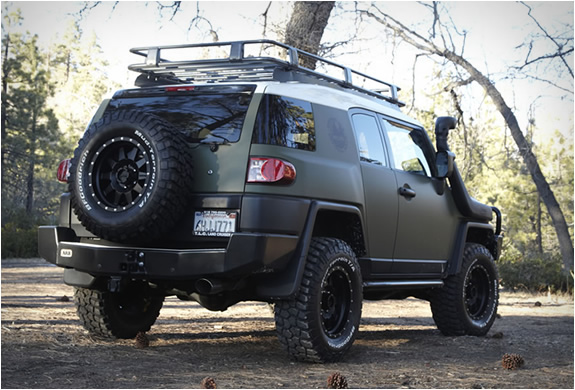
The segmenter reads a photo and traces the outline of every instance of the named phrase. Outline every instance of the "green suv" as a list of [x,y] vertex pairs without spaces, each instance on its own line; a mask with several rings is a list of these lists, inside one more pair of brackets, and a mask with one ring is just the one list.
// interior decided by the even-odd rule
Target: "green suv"
[[[397,86],[275,41],[259,40],[205,44],[136,48],[131,50],[144,61],[129,68],[139,73],[135,89],[120,90],[101,104],[71,158],[60,163],[58,176],[69,188],[62,196],[58,226],[42,226],[39,230],[39,252],[46,260],[64,268],[64,283],[75,287],[75,300],[80,321],[91,333],[112,338],[131,338],[153,326],[166,296],[195,301],[209,310],[222,311],[243,300],[273,303],[278,337],[294,360],[324,362],[339,360],[355,341],[360,323],[362,300],[400,299],[413,296],[430,301],[436,326],[446,335],[485,335],[495,321],[498,302],[498,278],[495,262],[501,252],[501,213],[469,197],[448,145],[448,132],[455,127],[456,119],[444,116],[436,120],[436,149],[421,124],[401,112]],[[299,65],[303,56],[317,62],[314,70]]]

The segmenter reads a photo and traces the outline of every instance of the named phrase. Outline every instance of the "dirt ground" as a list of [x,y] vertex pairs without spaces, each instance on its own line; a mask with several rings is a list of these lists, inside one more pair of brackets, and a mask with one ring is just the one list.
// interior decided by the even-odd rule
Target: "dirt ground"
[[[574,336],[573,301],[571,297],[502,293],[499,309],[500,317],[486,337],[445,337],[434,327],[428,303],[414,299],[399,301],[365,302],[359,336],[342,362],[323,365],[291,362],[276,338],[273,316],[268,305],[259,303],[241,303],[224,312],[210,312],[193,303],[168,298],[155,325],[149,333],[150,347],[143,349],[136,348],[134,340],[108,341],[91,338],[78,322],[72,297],[73,289],[62,283],[62,270],[39,259],[2,260],[1,304],[1,387],[9,388],[200,388],[202,379],[208,376],[214,378],[218,388],[326,388],[327,376],[337,371],[346,377],[350,388],[574,388]],[[512,371],[501,368],[501,359],[504,353],[518,353],[525,359],[525,366]]]

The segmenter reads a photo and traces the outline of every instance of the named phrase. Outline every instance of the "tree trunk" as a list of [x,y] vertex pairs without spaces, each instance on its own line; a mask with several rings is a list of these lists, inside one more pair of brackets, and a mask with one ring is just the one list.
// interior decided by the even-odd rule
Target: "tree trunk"
[[[316,55],[319,53],[320,45],[324,30],[327,25],[331,11],[336,3],[333,1],[303,1],[301,2],[296,2],[290,19],[287,25],[285,35],[285,42],[286,44]],[[299,64],[310,69],[315,69],[316,61],[308,57],[302,57]]]
[[543,245],[542,228],[541,230],[542,224],[541,218],[542,216],[541,202],[541,198],[538,194],[537,201],[537,213],[535,226],[536,234],[536,243],[538,252],[542,257],[544,252],[543,249]]
[[4,165],[7,152],[5,148],[7,133],[6,127],[7,123],[8,87],[8,81],[10,70],[8,57],[10,45],[10,35],[6,33],[5,40],[5,49],[3,54],[2,73],[2,84],[1,107],[1,146],[1,162],[2,166],[1,173],[1,179],[2,187],[5,187],[5,174]]
[[32,120],[30,132],[30,139],[29,154],[30,152],[28,167],[26,177],[26,213],[31,216],[33,214],[34,206],[34,183],[36,154],[37,140],[38,110],[37,99],[36,96],[33,100],[32,109]]
[[26,214],[32,216],[34,209],[34,177],[35,165],[34,158],[31,158],[29,162],[27,171],[26,188],[27,186],[26,193]]

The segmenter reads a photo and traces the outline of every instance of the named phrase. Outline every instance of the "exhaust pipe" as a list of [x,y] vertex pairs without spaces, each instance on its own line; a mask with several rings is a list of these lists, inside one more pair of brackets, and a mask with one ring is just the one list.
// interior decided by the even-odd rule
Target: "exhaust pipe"
[[196,281],[195,286],[196,291],[200,294],[205,295],[216,294],[222,292],[224,289],[223,283],[203,278]]

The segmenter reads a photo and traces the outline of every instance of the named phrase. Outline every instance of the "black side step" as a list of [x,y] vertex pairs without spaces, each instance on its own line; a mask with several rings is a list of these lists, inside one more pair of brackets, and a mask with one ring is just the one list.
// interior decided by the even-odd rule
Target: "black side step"
[[401,280],[399,281],[367,281],[363,283],[363,287],[364,291],[377,291],[386,290],[407,289],[424,288],[443,287],[443,280]]

